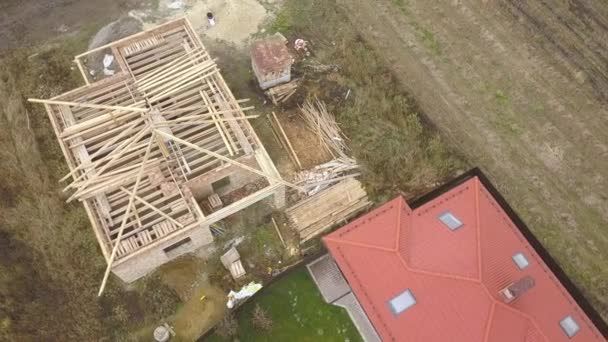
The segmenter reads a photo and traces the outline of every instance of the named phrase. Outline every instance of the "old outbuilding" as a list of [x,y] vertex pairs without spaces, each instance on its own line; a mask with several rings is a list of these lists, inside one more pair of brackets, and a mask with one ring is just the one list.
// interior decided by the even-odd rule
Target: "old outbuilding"
[[294,61],[287,47],[287,41],[285,37],[279,33],[265,38],[254,41],[251,47],[251,53],[252,67],[261,88],[266,89],[270,88],[282,83],[291,81],[291,67]]

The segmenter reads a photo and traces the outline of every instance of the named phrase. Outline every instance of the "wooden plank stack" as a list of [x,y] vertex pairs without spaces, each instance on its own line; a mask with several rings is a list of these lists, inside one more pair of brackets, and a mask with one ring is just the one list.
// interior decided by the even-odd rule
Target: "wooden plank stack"
[[295,79],[290,82],[273,87],[266,91],[265,94],[270,98],[274,105],[278,105],[279,103],[283,103],[287,101],[296,91],[299,83],[299,79]]
[[301,186],[307,190],[307,195],[311,196],[324,189],[341,180],[358,176],[361,174],[351,171],[358,169],[358,165],[351,159],[334,159],[330,161],[316,166],[312,169],[308,170],[303,170],[296,175],[296,179],[294,183]]
[[331,187],[301,201],[286,210],[287,215],[291,225],[299,234],[302,243],[307,241],[327,231],[334,226],[345,221],[370,205],[370,202],[365,191],[357,180],[353,178],[349,178],[343,180]]

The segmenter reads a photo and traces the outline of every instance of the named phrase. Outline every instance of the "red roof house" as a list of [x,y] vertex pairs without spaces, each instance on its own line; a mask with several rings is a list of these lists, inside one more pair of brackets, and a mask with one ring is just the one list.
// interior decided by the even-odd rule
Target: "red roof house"
[[402,198],[398,197],[323,238],[324,242],[382,341],[461,341],[465,342],[478,341],[506,342],[521,341],[606,341],[588,314],[584,311],[563,283],[541,255],[545,253],[537,243],[513,216],[511,209],[499,204],[498,195],[489,183],[477,176],[470,176],[429,199],[413,209]]

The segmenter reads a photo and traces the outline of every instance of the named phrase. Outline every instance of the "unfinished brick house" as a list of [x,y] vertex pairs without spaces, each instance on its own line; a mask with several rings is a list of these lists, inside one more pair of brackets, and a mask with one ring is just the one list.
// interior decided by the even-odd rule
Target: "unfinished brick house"
[[[241,105],[244,101],[235,98],[187,19],[179,19],[76,56],[75,60],[81,71],[86,85],[49,100],[30,100],[44,104],[70,169],[65,179],[73,179],[65,189],[71,193],[69,201],[76,199],[83,203],[108,266],[104,283],[110,270],[127,282],[133,281],[175,257],[213,243],[210,225],[258,201],[273,196],[276,207],[284,206],[285,185],[292,186],[282,179],[248,120],[255,116],[246,116]],[[93,83],[83,65],[88,55],[94,53],[112,54],[119,68],[114,74]]]
[[277,34],[261,39],[254,41],[251,47],[251,53],[252,67],[261,88],[266,89],[270,88],[282,83],[291,81],[291,67],[294,61],[286,46],[287,40],[281,34]]

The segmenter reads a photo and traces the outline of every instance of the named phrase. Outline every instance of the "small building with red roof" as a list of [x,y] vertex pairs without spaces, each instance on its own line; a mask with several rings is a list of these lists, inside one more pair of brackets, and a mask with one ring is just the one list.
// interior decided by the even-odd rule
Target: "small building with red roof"
[[[465,342],[478,341],[507,342],[604,341],[606,325],[580,294],[504,200],[477,168],[410,206],[399,196],[322,238],[342,278],[334,296],[340,300],[348,295],[354,297],[381,341]],[[330,268],[325,268],[325,278],[336,283],[336,274],[327,275]],[[321,279],[313,274],[318,286]],[[320,289],[325,298],[328,290]]]
[[277,33],[271,36],[255,40],[252,44],[250,54],[251,54],[252,68],[260,86],[264,90],[275,86],[282,83],[291,81],[291,67],[294,61],[287,47],[287,41],[285,37],[279,33]]

